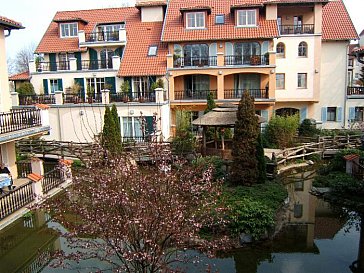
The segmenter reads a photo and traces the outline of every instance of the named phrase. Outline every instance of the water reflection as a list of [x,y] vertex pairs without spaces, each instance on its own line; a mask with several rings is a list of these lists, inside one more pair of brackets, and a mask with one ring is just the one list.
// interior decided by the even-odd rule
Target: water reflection
[[[360,233],[353,227],[346,226],[346,219],[340,218],[332,209],[329,204],[310,194],[310,191],[314,174],[313,170],[300,173],[294,173],[286,177],[285,182],[289,195],[285,208],[279,218],[285,226],[277,235],[274,240],[250,247],[243,248],[223,255],[218,258],[210,259],[196,252],[190,251],[190,255],[200,255],[201,261],[197,264],[190,264],[185,266],[186,272],[206,272],[206,268],[211,268],[211,272],[232,273],[269,273],[273,272],[292,273],[317,273],[327,272],[348,273],[352,272],[349,267],[353,261],[359,260],[357,267],[364,266],[364,233],[362,229],[360,243],[362,251],[358,254]],[[58,236],[53,228],[62,228],[58,223],[49,222],[49,216],[38,210],[32,218],[20,220],[6,230],[0,232],[0,272],[95,272],[97,267],[107,268],[107,265],[95,260],[89,260],[79,264],[71,264],[69,270],[51,268],[47,265],[50,261],[50,253],[60,249],[70,251],[64,239]],[[345,232],[345,228],[349,228],[349,232]],[[359,270],[354,272],[364,272]]]

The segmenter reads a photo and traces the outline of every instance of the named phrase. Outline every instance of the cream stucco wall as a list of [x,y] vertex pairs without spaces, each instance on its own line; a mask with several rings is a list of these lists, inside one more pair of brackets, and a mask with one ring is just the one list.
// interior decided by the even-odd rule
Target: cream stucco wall
[[341,122],[325,122],[322,124],[322,128],[337,129],[344,127],[344,122],[346,118],[344,115],[345,111],[346,84],[347,70],[347,48],[349,43],[346,41],[331,41],[322,43],[321,68],[320,74],[321,76],[320,91],[320,98],[319,103],[315,105],[315,119],[322,122],[322,107],[340,107],[343,113]]
[[[314,96],[315,88],[314,90],[315,66],[315,55],[317,54],[315,51],[315,36],[299,35],[301,36],[282,37],[274,40],[275,49],[279,41],[285,44],[285,58],[279,58],[277,55],[276,62],[276,73],[281,73],[285,74],[285,89],[276,89],[275,94],[277,102],[282,101],[310,101],[314,100]],[[307,88],[297,88],[297,77],[298,73],[307,73]],[[300,42],[306,42],[308,47],[308,52],[307,57],[298,57],[298,47]]]
[[11,100],[8,82],[8,77],[7,62],[6,58],[5,39],[4,29],[1,25],[0,28],[0,112],[6,112],[10,110],[11,106]]
[[0,145],[0,151],[1,159],[0,159],[9,169],[13,178],[16,178],[17,176],[17,167],[15,163],[16,161],[15,141],[10,141],[12,142],[5,143]]
[[163,21],[163,7],[159,6],[155,6],[157,7],[142,7],[141,10],[141,21],[144,22],[152,22]]
[[[102,130],[105,106],[100,104],[76,104],[74,105],[64,105],[58,106],[52,105],[49,111],[51,129],[50,134],[44,137],[44,139],[49,140],[84,142],[93,142],[95,135],[99,134]],[[153,103],[116,103],[119,117],[140,117],[141,113],[145,116],[152,116],[156,112],[158,121],[157,124],[158,130],[161,130],[164,138],[169,138],[169,112],[170,107],[168,103],[165,103],[160,105]]]

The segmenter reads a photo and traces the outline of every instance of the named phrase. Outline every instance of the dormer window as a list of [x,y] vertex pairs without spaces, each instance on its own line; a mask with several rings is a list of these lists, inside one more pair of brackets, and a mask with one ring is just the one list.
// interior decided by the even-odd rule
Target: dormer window
[[186,28],[189,29],[198,29],[205,28],[205,12],[188,12],[190,13],[186,13]]
[[237,26],[242,27],[253,27],[257,25],[256,12],[255,8],[250,10],[237,10]]
[[78,33],[78,23],[64,23],[60,24],[60,32],[61,38],[73,37],[77,37]]

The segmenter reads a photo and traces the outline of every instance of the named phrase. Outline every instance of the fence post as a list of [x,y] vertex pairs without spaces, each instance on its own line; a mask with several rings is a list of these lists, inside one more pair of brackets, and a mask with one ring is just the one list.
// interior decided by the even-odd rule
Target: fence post
[[63,91],[57,91],[53,92],[55,93],[55,104],[58,105],[63,105],[64,101],[63,100]]
[[44,174],[44,172],[43,161],[38,158],[34,157],[32,158],[31,159],[31,164],[32,174],[28,175],[28,178],[32,180],[33,182],[32,187],[34,195],[35,193],[36,199],[35,197],[36,202],[40,202],[44,196],[43,191],[42,185],[42,181]]
[[102,100],[102,104],[107,104],[107,106],[110,102],[110,90],[106,89],[102,90],[101,91],[102,96],[101,98]]

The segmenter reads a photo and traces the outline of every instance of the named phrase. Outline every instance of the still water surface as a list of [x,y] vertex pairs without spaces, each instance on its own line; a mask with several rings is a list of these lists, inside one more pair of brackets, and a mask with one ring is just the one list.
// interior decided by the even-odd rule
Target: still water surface
[[[332,210],[328,203],[322,201],[309,193],[312,182],[312,173],[307,172],[289,176],[286,180],[289,199],[281,219],[287,224],[273,241],[250,247],[245,248],[226,254],[222,257],[211,259],[201,255],[201,261],[197,264],[190,264],[185,267],[187,272],[206,272],[207,264],[212,268],[212,272],[231,273],[274,273],[341,273],[352,272],[349,267],[358,257],[359,239],[360,233],[356,228],[348,225],[344,219],[340,219]],[[46,214],[39,211],[32,218],[21,219],[5,230],[0,232],[0,272],[8,273],[15,272],[85,272],[96,271],[96,267],[106,269],[107,265],[95,260],[90,260],[77,264],[72,264],[70,269],[48,267],[51,252],[57,249],[68,251],[64,238],[60,237],[54,228],[63,229],[58,223],[52,222]],[[192,256],[199,253],[191,252]]]

